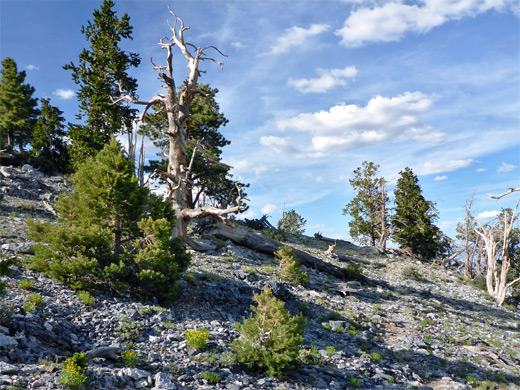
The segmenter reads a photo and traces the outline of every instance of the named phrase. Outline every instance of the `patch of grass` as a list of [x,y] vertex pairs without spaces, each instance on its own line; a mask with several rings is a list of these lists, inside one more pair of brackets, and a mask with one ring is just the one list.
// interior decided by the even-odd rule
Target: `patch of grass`
[[220,374],[219,374],[215,372],[207,372],[207,371],[202,373],[202,378],[208,382],[212,384],[215,384],[219,382],[220,380]]
[[336,351],[335,347],[331,346],[328,346],[325,348],[327,352],[327,355],[330,359],[336,352]]
[[381,361],[382,357],[382,355],[380,353],[376,352],[372,352],[371,357],[372,361],[376,363],[380,361]]
[[419,272],[415,267],[411,266],[406,266],[406,267],[402,269],[401,274],[404,277],[408,279],[417,281],[421,280],[421,276]]

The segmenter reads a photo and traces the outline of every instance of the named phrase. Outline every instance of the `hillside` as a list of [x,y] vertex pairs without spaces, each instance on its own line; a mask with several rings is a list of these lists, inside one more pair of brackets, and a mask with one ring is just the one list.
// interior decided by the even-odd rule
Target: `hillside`
[[[88,352],[88,389],[144,388],[163,389],[340,389],[353,388],[376,389],[507,389],[520,389],[520,310],[512,306],[496,307],[484,292],[465,282],[456,270],[399,257],[383,256],[369,248],[361,248],[346,242],[338,242],[337,252],[355,259],[365,278],[364,283],[340,280],[308,267],[309,283],[305,288],[284,282],[277,275],[277,262],[272,257],[216,239],[200,238],[211,250],[205,253],[192,252],[192,263],[181,282],[182,290],[170,307],[160,307],[152,302],[142,303],[129,298],[94,294],[95,304],[90,307],[81,302],[75,292],[23,266],[31,252],[31,243],[25,239],[24,226],[28,218],[54,218],[43,203],[52,204],[67,182],[61,177],[45,177],[34,171],[2,167],[0,174],[0,192],[5,195],[0,204],[0,249],[8,256],[16,254],[21,261],[12,267],[12,274],[3,278],[8,285],[0,314],[0,389],[60,389],[61,361],[74,352]],[[282,380],[236,365],[229,344],[239,336],[234,324],[249,316],[253,292],[259,292],[269,286],[276,297],[284,301],[293,315],[302,312],[306,320],[304,340],[295,369]],[[342,268],[347,264],[326,257],[327,243],[310,237],[292,237],[288,244]],[[187,347],[185,330],[209,329],[207,349],[201,352]],[[140,356],[136,367],[124,367],[119,354],[126,349],[133,349]],[[21,308],[31,294],[40,294],[45,302],[29,313]],[[212,384],[202,377],[205,372],[219,373],[218,383]],[[35,284],[28,290],[20,289],[19,282],[26,279],[33,279]]]

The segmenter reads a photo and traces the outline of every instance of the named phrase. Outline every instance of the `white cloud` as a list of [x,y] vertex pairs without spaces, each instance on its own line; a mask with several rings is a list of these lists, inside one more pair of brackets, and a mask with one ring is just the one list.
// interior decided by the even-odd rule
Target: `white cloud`
[[26,68],[31,71],[36,70],[40,70],[40,68],[38,66],[31,64],[26,67]]
[[497,217],[500,212],[496,210],[492,210],[494,211],[489,211],[483,212],[479,214],[475,217],[476,219],[481,221],[484,220],[489,220],[494,218]]
[[464,160],[437,161],[433,162],[425,162],[421,168],[419,168],[417,173],[420,175],[425,175],[442,173],[455,171],[462,168],[466,168],[476,160],[470,159],[466,159]]
[[438,176],[434,178],[434,181],[442,181],[447,179],[449,177],[447,176]]
[[406,33],[424,33],[451,20],[456,20],[469,16],[473,16],[494,9],[498,10],[504,8],[507,4],[513,6],[514,2],[510,0],[464,0],[460,1],[446,0],[426,0],[417,4],[390,2],[379,6],[368,8],[360,8],[352,12],[345,22],[344,27],[336,31],[336,35],[342,38],[341,43],[348,47],[357,47],[369,42],[386,42],[399,41]]
[[70,89],[58,89],[52,93],[60,98],[60,99],[67,100],[71,99],[74,95],[74,91],[73,91]]
[[250,209],[246,211],[237,215],[237,218],[242,220],[243,219],[248,218],[246,219],[256,218],[258,214]]
[[504,173],[512,171],[516,168],[517,168],[517,166],[512,164],[508,164],[504,162],[503,162],[501,166],[497,167],[497,172],[502,173]]
[[272,168],[267,165],[263,164],[255,164],[249,161],[243,160],[235,161],[237,160],[230,162],[230,164],[235,172],[248,173],[253,172],[257,175],[262,173],[271,169]]
[[479,173],[487,171],[487,169],[485,168],[479,168],[475,171],[478,172],[479,172]]
[[348,66],[342,69],[334,69],[328,70],[319,68],[317,72],[320,76],[319,78],[307,79],[295,79],[290,78],[288,82],[288,86],[293,86],[301,92],[306,93],[312,92],[319,93],[323,93],[337,86],[347,86],[347,79],[355,77],[358,72],[357,68],[353,66]]
[[365,107],[341,104],[334,106],[328,111],[322,111],[314,113],[304,113],[291,118],[278,120],[277,125],[278,129],[282,131],[289,129],[308,133],[312,135],[312,146],[306,150],[296,147],[290,139],[271,136],[263,137],[262,144],[270,147],[277,152],[295,154],[304,152],[324,155],[329,152],[350,150],[383,142],[388,140],[401,141],[414,140],[424,142],[442,142],[446,134],[433,131],[418,119],[417,114],[428,110],[432,105],[432,99],[419,92],[407,92],[401,95],[391,98],[377,96],[371,99]]
[[277,206],[273,204],[266,204],[261,210],[262,214],[271,214],[275,212],[278,212],[279,210]]
[[247,45],[242,43],[243,42],[237,41],[231,43],[232,47],[239,49],[242,49],[247,47]]
[[307,29],[296,26],[286,29],[285,34],[279,37],[278,36],[277,44],[271,47],[270,54],[281,54],[286,52],[292,47],[296,46],[300,46],[304,44],[308,38],[319,34],[328,30],[330,26],[322,24],[313,24]]

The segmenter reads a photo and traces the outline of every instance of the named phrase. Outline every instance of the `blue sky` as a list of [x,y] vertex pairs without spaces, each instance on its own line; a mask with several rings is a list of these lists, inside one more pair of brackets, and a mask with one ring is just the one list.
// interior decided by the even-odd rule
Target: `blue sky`
[[[319,231],[328,237],[348,238],[348,217],[342,215],[342,209],[354,196],[347,180],[365,160],[379,164],[381,174],[394,183],[400,171],[408,165],[417,174],[426,199],[436,201],[440,219],[438,225],[451,236],[458,220],[464,217],[464,202],[475,193],[477,214],[488,215],[514,204],[519,196],[511,195],[498,202],[487,197],[486,193],[501,194],[509,187],[520,186],[520,8],[515,0],[441,0],[411,1],[385,0],[197,1],[115,1],[118,14],[128,13],[134,27],[133,40],[122,43],[124,49],[141,54],[143,64],[131,74],[138,79],[140,99],[149,99],[162,90],[148,59],[164,64],[165,54],[157,44],[162,36],[170,37],[168,3],[190,28],[185,39],[198,46],[216,45],[228,57],[215,57],[224,63],[223,70],[207,61],[201,81],[220,89],[217,99],[229,122],[221,131],[232,143],[224,149],[224,160],[234,167],[234,176],[250,184],[248,218],[268,213],[275,224],[284,209],[294,209],[307,220],[307,235]],[[77,87],[62,66],[75,61],[87,43],[79,31],[102,1],[0,1],[0,57],[12,57],[27,74],[27,81],[36,88],[36,97],[51,97],[51,103],[64,111],[67,120],[75,123]],[[185,60],[178,54],[175,58],[177,80],[187,75]]]

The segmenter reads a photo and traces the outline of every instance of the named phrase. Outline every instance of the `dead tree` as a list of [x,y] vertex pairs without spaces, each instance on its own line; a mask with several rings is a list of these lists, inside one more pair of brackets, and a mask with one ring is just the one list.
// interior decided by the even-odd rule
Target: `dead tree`
[[[474,230],[482,239],[485,245],[487,260],[486,285],[489,294],[494,298],[498,305],[502,305],[505,299],[508,289],[520,281],[520,276],[508,283],[507,280],[508,273],[511,267],[511,259],[508,252],[509,245],[511,238],[511,231],[517,215],[517,211],[520,201],[518,201],[512,214],[503,213],[503,231],[499,232],[500,221],[487,228],[483,226],[479,223],[480,229]],[[499,259],[501,262],[501,266],[499,270]],[[496,253],[498,248],[501,253]]]
[[[190,121],[200,122],[190,114],[191,103],[196,94],[206,96],[198,87],[198,79],[201,73],[199,69],[201,62],[208,61],[214,62],[222,68],[223,64],[208,56],[206,52],[212,50],[219,54],[224,55],[214,46],[198,47],[185,41],[184,33],[190,28],[185,27],[184,23],[169,7],[168,10],[175,20],[173,27],[169,25],[173,35],[170,39],[161,38],[159,44],[167,53],[166,66],[156,66],[152,60],[153,67],[157,71],[167,94],[158,94],[148,101],[142,101],[133,98],[128,94],[122,96],[116,100],[113,100],[114,104],[123,101],[146,106],[140,118],[142,119],[149,108],[155,105],[161,106],[161,109],[167,113],[168,127],[166,133],[169,139],[168,162],[167,172],[156,170],[154,174],[163,176],[167,184],[167,198],[172,201],[176,216],[176,224],[172,233],[172,237],[182,237],[186,242],[187,238],[187,227],[189,220],[193,218],[210,216],[227,225],[232,226],[225,216],[229,214],[241,212],[245,207],[242,202],[245,198],[242,194],[242,190],[237,185],[238,195],[235,206],[224,209],[207,206],[196,209],[190,209],[188,199],[193,187],[191,174],[195,153],[202,153],[213,163],[222,164],[213,160],[210,155],[205,153],[205,145],[187,138],[187,126]],[[173,49],[176,45],[188,63],[189,73],[182,86],[178,91],[173,75]],[[194,148],[188,164],[187,150],[190,143]]]

